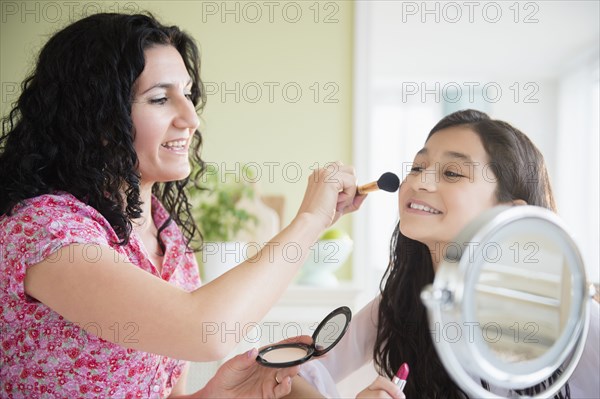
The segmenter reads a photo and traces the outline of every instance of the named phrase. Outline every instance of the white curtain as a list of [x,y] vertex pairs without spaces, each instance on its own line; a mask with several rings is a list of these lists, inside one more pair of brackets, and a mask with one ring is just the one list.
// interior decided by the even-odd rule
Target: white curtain
[[559,213],[568,226],[580,248],[587,269],[589,281],[600,282],[599,235],[599,180],[599,137],[600,133],[599,120],[599,58],[598,49],[581,58],[563,74],[559,82],[558,111],[557,165],[554,186]]

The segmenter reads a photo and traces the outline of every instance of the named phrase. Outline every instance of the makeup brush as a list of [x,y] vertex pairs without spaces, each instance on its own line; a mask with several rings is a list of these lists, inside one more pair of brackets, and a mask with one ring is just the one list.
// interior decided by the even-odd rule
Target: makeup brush
[[364,194],[375,191],[380,189],[386,191],[391,192],[395,192],[398,188],[400,183],[398,176],[391,172],[387,172],[382,174],[380,178],[376,181],[358,187],[358,194]]

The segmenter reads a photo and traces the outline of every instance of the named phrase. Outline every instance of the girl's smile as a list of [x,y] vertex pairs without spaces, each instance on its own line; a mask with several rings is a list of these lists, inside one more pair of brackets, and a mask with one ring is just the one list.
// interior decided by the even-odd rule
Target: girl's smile
[[443,129],[433,134],[416,156],[411,171],[406,177],[399,191],[400,228],[402,233],[408,237],[421,242],[432,248],[449,243],[459,233],[462,228],[484,210],[497,204],[496,193],[497,187],[496,178],[490,178],[491,171],[486,168],[489,158],[477,133],[464,126],[458,126]]

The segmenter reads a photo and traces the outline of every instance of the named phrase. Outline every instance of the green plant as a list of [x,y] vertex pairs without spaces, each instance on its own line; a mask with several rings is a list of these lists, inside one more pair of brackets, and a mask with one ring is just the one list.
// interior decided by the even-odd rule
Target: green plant
[[[229,173],[221,174],[215,164],[208,164],[205,173],[201,178],[201,189],[193,188],[189,191],[194,204],[193,215],[206,242],[232,241],[241,230],[248,230],[258,222],[257,217],[238,205],[243,198],[254,199],[254,188],[247,180],[240,176]],[[247,172],[246,168],[242,167],[242,172]]]

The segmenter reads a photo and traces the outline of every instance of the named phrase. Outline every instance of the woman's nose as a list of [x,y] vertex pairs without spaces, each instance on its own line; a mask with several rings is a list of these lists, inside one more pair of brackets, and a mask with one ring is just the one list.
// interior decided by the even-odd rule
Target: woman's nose
[[195,130],[199,125],[199,119],[196,111],[194,107],[193,103],[186,98],[181,100],[178,105],[177,114],[175,118],[173,123],[175,127],[185,129],[190,129]]

